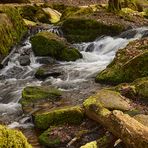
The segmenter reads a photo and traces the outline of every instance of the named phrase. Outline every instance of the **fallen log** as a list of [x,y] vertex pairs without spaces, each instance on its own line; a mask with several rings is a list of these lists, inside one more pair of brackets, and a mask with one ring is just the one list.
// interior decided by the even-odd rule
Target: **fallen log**
[[148,146],[148,127],[145,126],[133,118],[128,115],[123,113],[123,112],[118,110],[110,111],[102,106],[102,104],[95,99],[91,98],[91,99],[89,98],[83,103],[85,110],[86,115],[90,118],[96,121],[101,124],[105,127],[115,136],[122,140],[127,146],[127,147],[134,148],[147,148]]

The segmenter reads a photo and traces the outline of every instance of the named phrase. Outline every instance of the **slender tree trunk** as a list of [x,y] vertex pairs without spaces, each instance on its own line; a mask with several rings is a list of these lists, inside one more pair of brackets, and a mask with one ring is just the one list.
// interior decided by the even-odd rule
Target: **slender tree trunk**
[[108,7],[109,11],[113,11],[112,12],[116,11],[120,11],[121,9],[121,4],[120,0],[109,0],[108,3]]

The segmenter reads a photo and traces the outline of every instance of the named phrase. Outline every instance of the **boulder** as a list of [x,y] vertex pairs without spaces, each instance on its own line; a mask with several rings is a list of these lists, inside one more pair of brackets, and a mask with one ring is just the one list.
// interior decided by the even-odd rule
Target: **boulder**
[[29,105],[34,104],[40,101],[48,100],[52,102],[53,101],[57,101],[61,99],[61,92],[58,90],[54,88],[52,88],[45,86],[29,86],[25,88],[24,89],[22,92],[22,100],[21,98],[20,103],[24,106],[25,106]]
[[55,125],[70,124],[80,124],[82,122],[84,114],[83,109],[79,106],[76,106],[72,107],[65,107],[58,109],[49,110],[49,111],[43,113],[39,113],[34,116],[34,123],[36,128],[40,129],[44,129],[44,130],[50,127],[51,126]]
[[68,46],[63,39],[52,33],[48,32],[40,32],[31,38],[32,48],[36,56],[49,56],[56,59],[56,60],[65,61],[74,61],[82,57],[81,53],[76,49],[72,48],[69,48]]
[[148,98],[148,77],[145,77],[137,79],[133,82],[131,83],[122,83],[113,88],[115,90],[121,93],[122,95],[132,99],[143,99],[147,100]]
[[104,70],[98,74],[96,78],[96,82],[109,83],[116,84],[124,82],[131,82],[138,78],[144,77],[148,75],[148,65],[147,67],[148,59],[148,50],[147,46],[148,44],[148,40],[147,38],[143,38],[143,39],[133,41],[128,44],[124,49],[120,49],[116,54],[116,56],[110,65]]
[[89,19],[84,17],[72,17],[74,18],[69,18],[64,21],[62,25],[62,30],[64,34],[64,36],[68,41],[73,43],[82,42],[87,42],[94,41],[98,36],[105,35],[117,35],[123,31],[124,29],[125,28],[121,25],[117,24],[107,24],[100,22],[97,21],[93,19]]
[[16,148],[32,148],[32,146],[28,143],[26,138],[25,137],[20,131],[6,128],[5,126],[0,125],[0,147],[2,148],[6,147],[9,148],[7,147],[11,148],[13,147]]
[[50,19],[50,22],[53,23],[58,23],[56,22],[60,21],[60,18],[62,14],[56,10],[52,9],[48,7],[46,8],[42,8],[42,9],[45,13],[45,14],[49,15]]
[[56,78],[61,75],[63,74],[61,72],[56,70],[53,68],[51,67],[53,66],[43,66],[41,67],[36,71],[35,76],[37,79],[46,79],[48,77],[52,77]]
[[50,16],[46,14],[43,10],[41,6],[33,5],[25,5],[21,7],[19,7],[19,11],[21,15],[23,18],[24,19],[30,21],[32,21],[30,22],[27,22],[26,20],[27,23],[31,23],[31,24],[32,27],[32,24],[31,22],[32,22],[38,23],[40,22],[43,23],[51,23],[50,20]]
[[30,57],[27,55],[23,55],[25,56],[21,56],[20,55],[19,60],[21,66],[25,66],[30,65],[31,61],[30,62]]
[[111,110],[117,109],[118,110],[126,111],[131,109],[131,107],[129,103],[125,100],[125,97],[124,97],[117,92],[109,90],[104,90],[106,89],[102,90],[101,90],[94,95],[95,96],[91,96],[87,99],[94,102],[100,102],[98,103],[102,104],[102,106]]

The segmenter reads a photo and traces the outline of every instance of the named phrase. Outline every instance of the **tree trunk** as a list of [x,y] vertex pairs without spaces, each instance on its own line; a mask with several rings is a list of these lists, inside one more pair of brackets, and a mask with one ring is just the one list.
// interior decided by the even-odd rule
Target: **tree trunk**
[[84,106],[86,110],[86,115],[90,118],[96,121],[104,126],[114,135],[123,141],[127,146],[127,147],[134,148],[148,148],[148,127],[147,127],[140,123],[136,120],[128,115],[123,113],[123,112],[115,110],[113,111],[112,112],[103,107],[99,104],[91,104],[87,106],[86,107],[84,103]]
[[120,0],[109,0],[108,3],[108,7],[109,11],[113,11],[112,12],[116,11],[120,11],[121,9],[121,4]]

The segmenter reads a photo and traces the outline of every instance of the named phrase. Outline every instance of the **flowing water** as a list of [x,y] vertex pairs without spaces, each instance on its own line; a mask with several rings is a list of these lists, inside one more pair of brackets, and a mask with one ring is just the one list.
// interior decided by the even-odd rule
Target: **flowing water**
[[[78,60],[74,62],[61,62],[56,66],[56,70],[60,70],[64,71],[64,77],[55,78],[51,77],[47,78],[43,83],[47,83],[49,82],[54,86],[65,91],[76,90],[80,92],[82,88],[85,89],[85,85],[86,83],[89,87],[93,87],[93,85],[90,85],[94,78],[97,73],[102,70],[105,69],[108,64],[112,61],[115,56],[116,51],[120,48],[123,48],[131,41],[144,36],[147,36],[148,32],[148,27],[141,27],[143,28],[134,29],[127,31],[116,37],[105,36],[97,38],[94,42],[75,44],[71,45],[77,49],[83,54],[83,58]],[[21,93],[24,87],[31,85],[41,85],[43,82],[39,80],[37,80],[34,76],[36,69],[42,65],[37,62],[38,58],[34,56],[31,49],[31,45],[28,37],[15,51],[9,58],[8,64],[0,71],[0,122],[7,121],[10,127],[23,126],[28,126],[24,123],[28,120],[28,117],[23,118],[23,114],[21,106],[18,101],[21,99]],[[26,66],[21,66],[20,61],[20,57],[25,56],[29,56],[30,64]],[[62,31],[59,32],[59,28],[51,27],[45,31],[50,31],[62,36]]]

